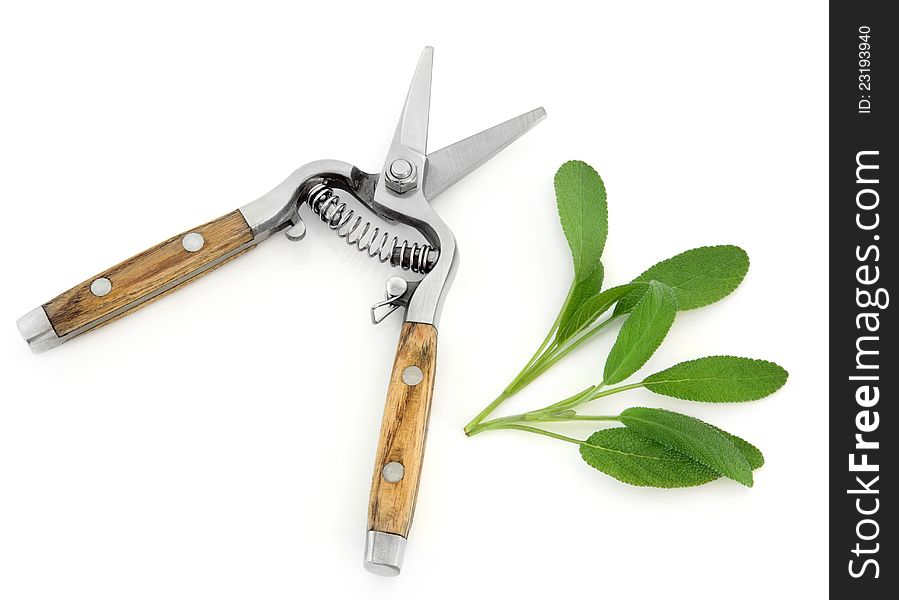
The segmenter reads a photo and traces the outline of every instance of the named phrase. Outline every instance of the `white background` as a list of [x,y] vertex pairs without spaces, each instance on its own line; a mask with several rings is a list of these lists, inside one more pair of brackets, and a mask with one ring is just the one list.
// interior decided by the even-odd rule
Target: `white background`
[[[722,3],[467,3],[202,3],[40,2],[5,3],[1,25],[0,196],[4,210],[0,417],[0,598],[277,598],[318,597],[420,598],[563,595],[694,598],[824,597],[826,569],[826,282],[827,17],[824,3],[763,2],[741,11]],[[375,329],[369,323],[368,306],[380,298],[390,270],[356,253],[314,221],[305,242],[294,246],[280,236],[200,281],[120,321],[41,356],[32,356],[14,328],[17,317],[96,272],[175,233],[233,210],[263,194],[300,164],[322,158],[344,159],[370,171],[380,168],[418,55],[427,43],[436,46],[430,148],[435,149],[536,106],[546,106],[548,120],[434,203],[461,244],[461,265],[441,321],[438,376],[419,503],[401,578],[379,579],[361,569],[370,470],[400,321],[396,315]],[[467,440],[460,429],[517,372],[552,322],[571,277],[570,259],[555,210],[551,176],[571,157],[586,160],[601,172],[609,192],[610,230],[605,256],[607,285],[625,282],[651,264],[693,246],[731,242],[747,248],[753,264],[739,291],[713,307],[682,314],[644,374],[702,354],[728,353],[776,360],[792,373],[787,387],[769,399],[741,406],[699,406],[638,391],[616,397],[594,411],[613,412],[634,404],[673,408],[711,421],[761,446],[768,460],[751,490],[729,481],[675,491],[631,488],[585,466],[573,445],[516,432],[495,432]],[[510,402],[500,412],[539,407],[598,381],[613,335],[603,335]],[[585,438],[591,428],[560,428]]]

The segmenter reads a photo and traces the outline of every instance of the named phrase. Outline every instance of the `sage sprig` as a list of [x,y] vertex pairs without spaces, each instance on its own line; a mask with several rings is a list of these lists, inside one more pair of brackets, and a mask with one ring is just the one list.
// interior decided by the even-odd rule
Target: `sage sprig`
[[[583,161],[569,161],[560,167],[554,180],[560,222],[572,254],[573,279],[559,314],[536,352],[506,388],[464,428],[467,435],[502,429],[519,430],[576,444],[585,463],[627,484],[666,488],[696,486],[725,476],[746,486],[753,485],[753,471],[765,464],[762,453],[749,442],[693,417],[668,410],[639,407],[629,408],[614,416],[579,413],[580,407],[611,395],[638,389],[693,402],[722,403],[754,401],[772,394],[785,384],[789,374],[774,362],[731,356],[708,356],[679,363],[631,383],[624,383],[645,365],[666,337],[680,311],[697,309],[722,299],[739,287],[749,268],[747,252],[734,245],[709,246],[692,249],[653,265],[630,282],[603,290],[604,269],[601,260],[608,232],[608,211],[605,185],[597,172]],[[486,420],[501,405],[574,350],[611,325],[621,323],[617,338],[605,361],[600,382],[546,407],[519,414]],[[583,441],[545,428],[555,422],[610,422],[622,425],[597,431]]]

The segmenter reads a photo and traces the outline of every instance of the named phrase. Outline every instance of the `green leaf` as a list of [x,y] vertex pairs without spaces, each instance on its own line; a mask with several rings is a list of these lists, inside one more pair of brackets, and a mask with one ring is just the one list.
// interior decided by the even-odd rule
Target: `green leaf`
[[556,342],[562,342],[565,338],[561,336],[561,331],[566,328],[573,316],[578,311],[585,301],[600,292],[604,277],[604,268],[602,262],[598,262],[590,276],[579,282],[576,278],[572,284],[572,290],[563,309],[558,328],[556,332]]
[[625,284],[601,292],[583,301],[578,309],[567,319],[560,324],[557,337],[558,340],[566,340],[588,327],[613,306],[620,299],[638,287],[646,287],[641,284]]
[[585,462],[602,472],[630,485],[669,488],[697,486],[719,478],[719,474],[699,463],[631,429],[624,427],[617,427],[597,431],[580,445],[580,454]]
[[673,322],[677,311],[677,303],[674,291],[665,284],[655,281],[651,281],[630,315],[620,330],[615,343],[605,363],[603,382],[607,385],[617,383],[627,378],[643,366],[663,341]]
[[[749,268],[749,259],[747,253],[741,248],[731,245],[722,245],[692,249],[656,264],[634,279],[635,282],[655,280],[666,284],[674,290],[677,296],[678,310],[689,310],[705,306],[724,298],[737,288],[744,278]],[[634,307],[640,296],[640,291],[638,290],[618,303],[615,314],[625,314]]]
[[570,161],[563,164],[555,175],[554,184],[561,224],[572,253],[576,281],[582,281],[590,276],[597,264],[602,254],[607,235],[608,223],[605,185],[597,172],[587,163],[580,161]]
[[749,487],[753,485],[752,468],[749,460],[737,446],[730,435],[696,418],[674,412],[661,409],[637,407],[627,409],[620,414],[621,422],[640,433],[677,452],[681,453],[720,474]]
[[754,445],[739,437],[713,426],[712,427],[729,438],[735,446],[743,455],[753,470],[757,469],[763,466],[765,462],[762,452]]
[[682,399],[703,402],[740,402],[757,400],[773,393],[784,385],[788,376],[788,372],[778,365],[768,361],[730,356],[710,356],[680,363],[647,377],[644,381],[646,388],[656,393]]

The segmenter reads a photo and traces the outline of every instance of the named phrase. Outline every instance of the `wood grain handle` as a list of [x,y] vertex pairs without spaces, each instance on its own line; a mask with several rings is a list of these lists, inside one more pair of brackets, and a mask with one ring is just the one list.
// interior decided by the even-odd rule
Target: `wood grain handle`
[[239,210],[173,237],[88,279],[53,299],[19,320],[20,331],[35,351],[42,351],[129,313],[197,278],[253,247],[253,233]]
[[402,328],[389,385],[376,456],[368,511],[368,530],[407,538],[412,521],[418,491],[434,382],[436,363],[437,330],[432,324],[405,323]]

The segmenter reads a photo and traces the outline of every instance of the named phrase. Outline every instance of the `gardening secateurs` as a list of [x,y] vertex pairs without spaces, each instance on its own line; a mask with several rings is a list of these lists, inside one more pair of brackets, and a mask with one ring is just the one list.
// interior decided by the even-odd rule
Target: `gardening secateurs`
[[322,160],[302,166],[266,195],[220,218],[173,237],[89,279],[28,313],[18,321],[19,330],[33,351],[40,353],[134,310],[234,258],[277,232],[284,231],[289,239],[299,241],[306,232],[300,209],[309,211],[351,245],[404,273],[387,279],[385,299],[371,307],[372,322],[378,323],[399,307],[406,311],[389,385],[371,487],[364,566],[378,574],[398,575],[415,506],[435,375],[437,327],[442,305],[457,265],[456,242],[450,230],[434,210],[429,202],[496,154],[546,116],[541,107],[429,154],[426,150],[428,128],[433,48],[427,47],[421,56],[381,172],[370,174],[342,161]]

